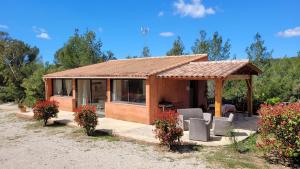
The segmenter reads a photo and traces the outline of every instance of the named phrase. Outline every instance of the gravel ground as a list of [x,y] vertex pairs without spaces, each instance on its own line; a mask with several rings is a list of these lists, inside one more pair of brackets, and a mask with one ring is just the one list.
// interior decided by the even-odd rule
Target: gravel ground
[[173,153],[161,150],[158,146],[137,143],[130,141],[121,140],[111,137],[89,138],[84,136],[80,129],[63,126],[40,127],[40,124],[34,121],[30,121],[16,118],[15,114],[18,110],[16,105],[12,104],[2,104],[0,107],[0,168],[6,169],[15,168],[24,168],[28,169],[45,168],[103,168],[107,169],[112,168],[153,168],[157,169],[170,168],[174,169],[178,168],[183,169],[194,168],[206,168],[206,163],[203,161],[198,152],[177,153]]

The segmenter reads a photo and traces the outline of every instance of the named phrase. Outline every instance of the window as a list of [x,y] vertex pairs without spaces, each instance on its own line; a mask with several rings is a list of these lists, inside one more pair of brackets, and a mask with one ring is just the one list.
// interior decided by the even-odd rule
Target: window
[[68,96],[72,96],[72,80],[70,79],[53,79],[53,95]]
[[106,94],[107,90],[106,85],[107,84],[106,80],[100,79],[92,79],[94,80],[88,79],[78,79],[77,82],[77,103],[80,107],[80,105],[85,105],[90,104],[97,105],[97,108],[103,109],[104,107],[104,103],[106,100]]
[[112,80],[112,101],[121,101],[135,103],[145,103],[145,86],[146,88],[145,80]]

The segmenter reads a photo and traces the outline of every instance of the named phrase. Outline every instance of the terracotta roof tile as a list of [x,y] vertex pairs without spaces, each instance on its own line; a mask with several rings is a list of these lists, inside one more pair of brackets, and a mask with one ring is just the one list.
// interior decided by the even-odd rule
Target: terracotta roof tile
[[95,64],[67,70],[44,75],[44,78],[48,78],[71,77],[114,77],[137,78],[146,78],[147,76],[155,74],[165,70],[179,66],[183,64],[186,64],[193,61],[203,60],[207,60],[207,54],[198,54],[196,55],[173,56],[163,57],[136,58],[134,59],[112,60],[111,61]]
[[252,74],[250,75],[256,74],[256,75],[261,73],[261,70],[247,60],[234,60],[230,61],[212,61],[196,62],[192,62],[188,64],[182,65],[178,67],[159,73],[157,76],[166,78],[170,77],[175,78],[200,78],[207,79],[220,78],[224,78],[232,74]]

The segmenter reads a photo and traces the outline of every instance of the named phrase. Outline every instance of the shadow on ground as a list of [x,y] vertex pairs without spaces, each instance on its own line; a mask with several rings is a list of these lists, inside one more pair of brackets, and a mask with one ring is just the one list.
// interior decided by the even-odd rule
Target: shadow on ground
[[59,121],[54,121],[53,123],[47,124],[47,127],[65,127],[66,125],[67,124]]
[[186,153],[197,152],[203,149],[203,146],[194,144],[184,143],[181,145],[175,145],[171,146],[170,151],[180,153]]
[[108,136],[112,136],[112,132],[113,134],[112,130],[108,129],[101,129],[99,130],[95,130],[92,136],[95,137]]

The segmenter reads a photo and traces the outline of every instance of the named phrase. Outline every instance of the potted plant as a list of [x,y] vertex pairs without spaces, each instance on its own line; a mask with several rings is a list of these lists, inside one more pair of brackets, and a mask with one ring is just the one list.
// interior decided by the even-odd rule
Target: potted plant
[[25,111],[26,113],[26,107],[23,101],[23,99],[20,99],[18,102],[18,107],[20,111],[24,113]]

